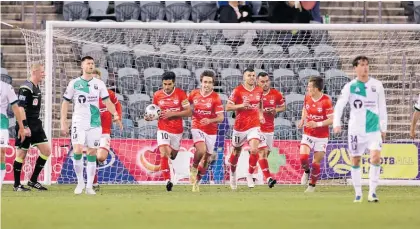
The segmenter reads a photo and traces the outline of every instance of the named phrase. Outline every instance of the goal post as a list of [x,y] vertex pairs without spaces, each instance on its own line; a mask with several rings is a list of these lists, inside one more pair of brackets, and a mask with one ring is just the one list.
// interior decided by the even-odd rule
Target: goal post
[[[62,94],[69,80],[80,76],[80,56],[89,54],[95,58],[95,64],[106,72],[108,86],[116,90],[123,104],[126,131],[116,131],[113,135],[112,152],[106,164],[99,168],[100,182],[108,184],[140,183],[145,184],[162,183],[162,177],[158,170],[159,155],[152,154],[156,145],[155,126],[141,120],[142,111],[160,85],[159,73],[171,70],[177,74],[176,86],[188,92],[199,86],[198,75],[201,69],[212,69],[217,75],[215,89],[225,102],[234,87],[240,83],[243,70],[248,67],[267,72],[272,80],[272,86],[282,92],[286,99],[286,110],[275,118],[274,149],[269,158],[269,163],[272,174],[280,183],[289,185],[299,183],[301,174],[298,149],[302,131],[296,128],[296,122],[299,118],[308,77],[314,75],[322,76],[326,82],[325,91],[335,102],[343,85],[354,77],[351,62],[357,55],[365,55],[371,60],[370,75],[382,80],[386,91],[389,119],[387,141],[384,147],[381,181],[387,184],[409,185],[420,183],[418,142],[409,141],[408,126],[412,111],[412,104],[418,95],[416,79],[420,73],[419,41],[420,25],[409,24],[297,24],[242,23],[238,24],[206,23],[125,22],[47,21],[45,32],[22,30],[25,38],[28,62],[45,61],[44,104],[44,127],[52,147],[52,156],[45,168],[44,183],[74,183],[75,179],[70,154],[70,140],[59,135],[59,112]],[[346,184],[350,177],[350,161],[347,148],[347,134],[331,135],[321,170],[320,184]],[[230,150],[232,123],[234,119],[233,113],[225,112],[226,118],[219,126],[218,143],[214,150],[215,160],[211,166],[212,171],[205,183],[228,184],[228,172],[225,159]],[[186,174],[194,148],[189,130],[191,121],[184,119],[184,136],[181,143],[182,149],[178,158],[172,162],[173,174],[182,183],[189,183]],[[247,171],[247,154],[244,150],[240,160],[242,170]],[[363,179],[367,177],[368,162],[366,154],[363,158]],[[349,116],[345,115],[342,120],[345,130]],[[258,171],[254,176],[262,184],[261,175]]]

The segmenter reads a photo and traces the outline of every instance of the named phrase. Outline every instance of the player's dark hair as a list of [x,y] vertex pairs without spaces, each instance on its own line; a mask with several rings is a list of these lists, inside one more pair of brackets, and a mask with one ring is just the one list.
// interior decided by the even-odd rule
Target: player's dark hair
[[162,81],[167,80],[172,80],[175,84],[175,80],[176,76],[174,72],[170,71],[166,72],[164,72],[162,76]]
[[84,62],[86,60],[94,60],[93,57],[89,56],[84,56],[81,60],[81,62]]
[[322,91],[324,87],[324,83],[323,78],[322,78],[318,76],[311,76],[308,82],[312,82],[312,83],[314,87],[319,89],[319,91]]
[[258,77],[259,78],[260,77],[264,77],[268,76],[268,73],[264,72],[259,72]]
[[252,68],[246,68],[243,72],[243,74],[247,72],[254,72],[254,69]]
[[200,76],[200,82],[202,82],[204,76],[205,77],[211,77],[213,81],[214,84],[215,80],[215,75],[213,71],[209,70],[206,70],[202,72]]
[[357,67],[359,63],[359,61],[367,61],[369,65],[369,59],[365,56],[358,56],[353,60],[352,65],[353,67]]

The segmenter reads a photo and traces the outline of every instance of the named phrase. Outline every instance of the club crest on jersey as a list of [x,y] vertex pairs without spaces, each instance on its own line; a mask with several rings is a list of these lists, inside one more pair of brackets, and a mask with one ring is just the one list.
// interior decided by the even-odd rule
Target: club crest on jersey
[[256,100],[260,100],[260,96],[258,94],[256,97]]
[[179,104],[179,100],[173,100],[173,102],[175,105]]
[[355,92],[360,92],[360,89],[357,87],[356,86]]
[[33,101],[33,104],[31,105],[36,106],[38,105],[38,100],[36,97]]
[[162,105],[160,106],[164,105],[165,101],[164,103],[164,100],[160,100],[159,103],[159,105]]
[[98,85],[96,83],[94,86],[95,91],[96,90],[98,90]]
[[371,88],[372,92],[376,92],[376,87],[375,86],[371,86]]
[[206,103],[206,105],[209,109],[211,107],[211,103]]
[[272,106],[274,104],[274,100],[270,100],[269,102]]
[[320,107],[316,109],[318,110],[317,111],[320,113],[322,112],[322,108]]

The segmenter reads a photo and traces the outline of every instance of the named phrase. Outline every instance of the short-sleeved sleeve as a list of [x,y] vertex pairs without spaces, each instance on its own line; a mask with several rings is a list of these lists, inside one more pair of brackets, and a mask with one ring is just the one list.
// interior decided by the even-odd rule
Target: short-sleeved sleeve
[[188,98],[189,103],[192,104],[193,104],[193,100],[195,93],[195,91],[191,91],[193,92],[189,93]]
[[102,99],[103,101],[108,99],[109,98],[109,94],[107,89],[105,85],[101,80],[100,82],[99,91],[99,95]]
[[26,86],[23,86],[19,88],[18,101],[19,99],[18,104],[21,107],[27,108],[26,107],[29,103],[30,105],[30,101],[32,94],[31,90]]
[[239,100],[239,92],[238,88],[235,88],[232,92],[228,100],[228,102],[235,104],[237,104]]
[[184,91],[180,90],[179,93],[179,98],[183,107],[187,107],[190,106],[190,103],[186,94]]
[[285,105],[285,101],[283,96],[281,92],[279,92],[277,93],[277,97],[276,102],[277,100],[277,106],[281,106]]
[[74,81],[70,81],[63,96],[64,99],[68,101],[71,101],[73,99],[74,93],[75,92],[74,89]]
[[7,87],[8,91],[7,92],[7,96],[8,102],[12,105],[18,102],[18,100],[16,95],[14,91],[12,86],[11,85]]
[[216,94],[214,102],[214,110],[216,114],[224,112],[223,104],[222,103],[220,97]]
[[333,115],[334,111],[333,108],[332,101],[329,97],[325,100],[324,105],[324,109],[327,116],[329,116]]

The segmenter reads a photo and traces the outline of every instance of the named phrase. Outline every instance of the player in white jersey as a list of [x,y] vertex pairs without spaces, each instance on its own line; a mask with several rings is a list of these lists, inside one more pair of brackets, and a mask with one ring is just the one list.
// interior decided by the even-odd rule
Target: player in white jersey
[[87,145],[87,173],[86,194],[96,194],[92,187],[96,168],[96,155],[102,133],[99,105],[99,99],[101,98],[112,115],[115,121],[119,121],[118,114],[114,105],[109,99],[109,95],[106,87],[103,81],[95,78],[93,72],[95,68],[93,57],[85,56],[82,60],[83,75],[75,79],[71,80],[67,87],[61,109],[61,131],[63,135],[67,136],[69,130],[67,124],[67,115],[69,102],[73,101],[74,105],[74,109],[72,117],[71,138],[74,151],[74,158],[73,162],[78,184],[74,192],[76,194],[81,194],[85,188],[83,173],[83,164],[82,157],[83,147]]
[[8,133],[9,121],[7,111],[8,105],[10,104],[18,122],[19,128],[18,136],[23,142],[26,134],[29,134],[29,132],[25,130],[22,120],[22,115],[17,104],[18,100],[12,86],[0,80],[0,154],[1,152],[0,159],[0,191],[6,172],[5,158],[6,148],[10,147],[9,144],[9,131]]
[[416,137],[416,133],[415,133],[417,121],[419,120],[420,116],[420,94],[417,102],[414,106],[414,114],[413,112],[410,128],[410,137],[414,140]]
[[346,84],[343,89],[334,109],[334,118],[333,125],[335,134],[341,132],[341,125],[340,120],[346,104],[350,103],[350,118],[348,126],[348,146],[352,160],[352,164],[351,175],[356,196],[354,202],[362,202],[361,173],[360,165],[361,157],[367,148],[370,152],[369,189],[368,202],[379,202],[376,192],[381,168],[380,165],[380,156],[382,144],[387,128],[387,112],[384,88],[381,82],[373,78],[369,77],[369,61],[367,57],[363,56],[359,56],[354,59],[353,64],[357,78]]

